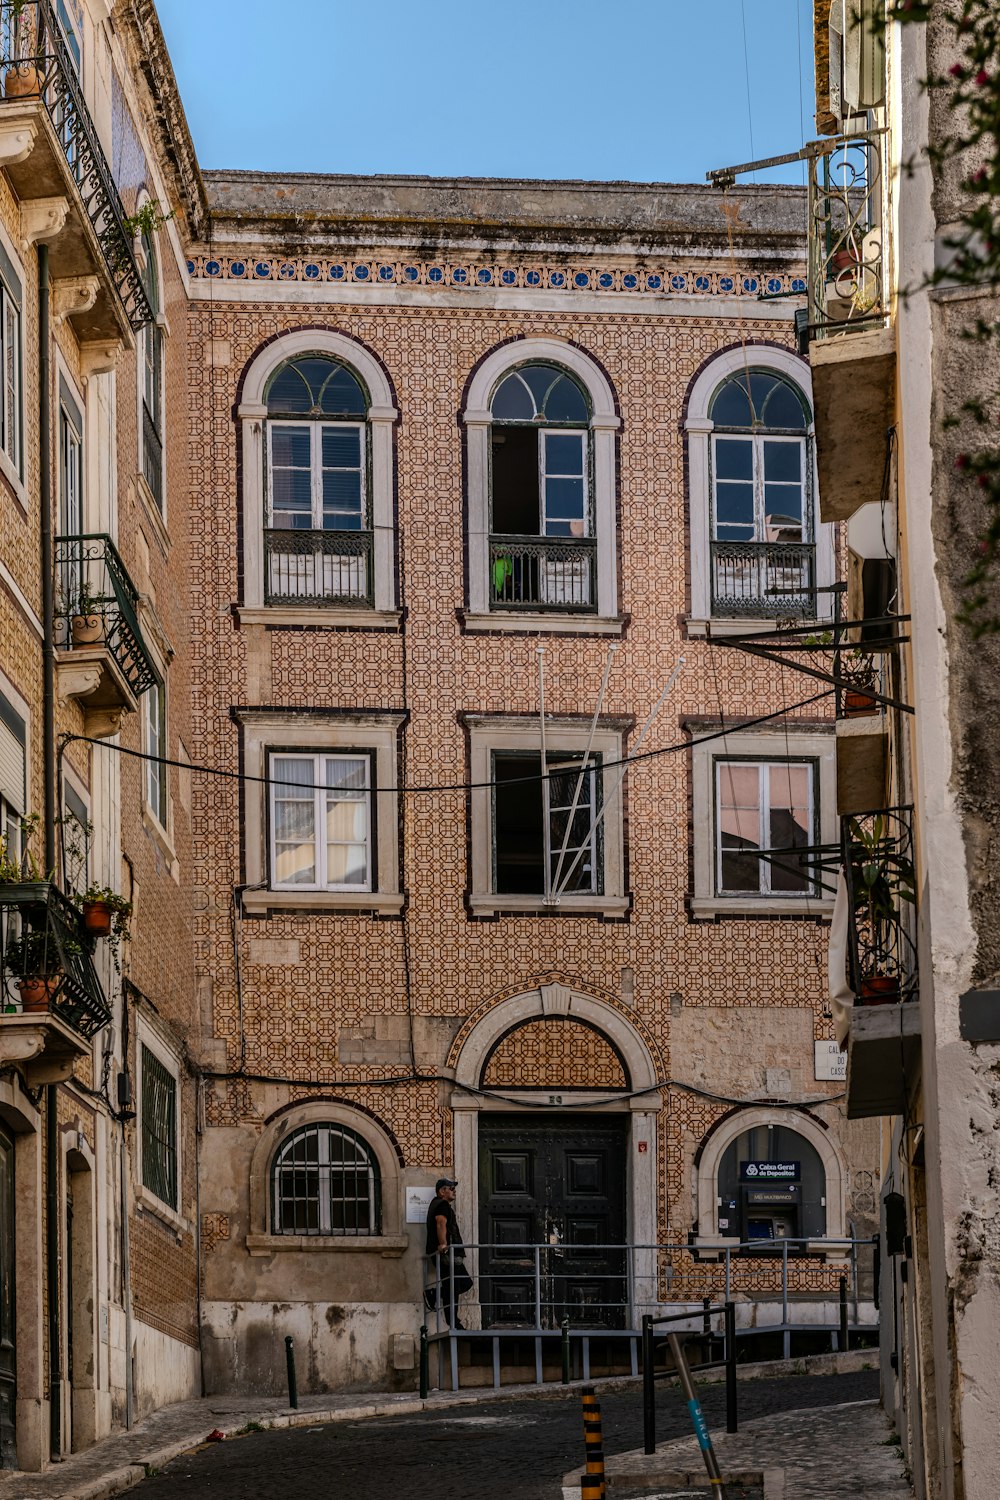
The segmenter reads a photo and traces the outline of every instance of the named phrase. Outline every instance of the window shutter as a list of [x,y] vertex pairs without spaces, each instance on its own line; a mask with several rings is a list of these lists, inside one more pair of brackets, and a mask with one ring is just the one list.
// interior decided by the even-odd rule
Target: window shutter
[[25,730],[23,722],[6,701],[0,696],[0,796],[9,803],[14,810],[22,814],[26,812],[26,771]]

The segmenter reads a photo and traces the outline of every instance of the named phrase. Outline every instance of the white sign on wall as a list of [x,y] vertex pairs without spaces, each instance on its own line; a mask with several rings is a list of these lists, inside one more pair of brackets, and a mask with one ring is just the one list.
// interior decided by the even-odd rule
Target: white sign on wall
[[847,1051],[841,1050],[838,1041],[815,1041],[815,1079],[825,1081],[846,1081],[847,1071]]
[[406,1223],[425,1223],[428,1209],[435,1196],[433,1187],[407,1187],[406,1192]]

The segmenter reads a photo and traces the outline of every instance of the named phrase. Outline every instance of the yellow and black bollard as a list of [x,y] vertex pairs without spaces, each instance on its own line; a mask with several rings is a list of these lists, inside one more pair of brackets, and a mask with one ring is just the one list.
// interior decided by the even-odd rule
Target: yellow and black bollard
[[586,1449],[586,1470],[581,1480],[581,1500],[605,1500],[605,1475],[600,1405],[592,1386],[585,1386],[582,1393],[584,1434]]

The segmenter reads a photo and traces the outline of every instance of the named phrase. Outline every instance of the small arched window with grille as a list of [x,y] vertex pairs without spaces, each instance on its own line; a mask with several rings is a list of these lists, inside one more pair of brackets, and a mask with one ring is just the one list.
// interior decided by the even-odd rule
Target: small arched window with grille
[[367,430],[368,398],[357,376],[349,368],[325,354],[304,354],[278,368],[267,387],[267,465],[265,503],[266,602],[369,605],[373,600],[373,534],[370,498]]
[[590,407],[582,389],[566,372],[551,364],[536,363],[516,368],[502,379],[491,400],[490,584],[491,608],[590,610],[596,609],[596,556],[590,458]]
[[810,414],[806,400],[796,386],[773,370],[751,368],[731,375],[715,392],[708,412],[712,422],[711,493],[712,614],[726,616],[815,615],[815,539],[808,441]]
[[282,1143],[271,1161],[272,1233],[302,1236],[369,1236],[381,1234],[380,1178],[375,1154],[361,1136],[349,1128],[335,1124],[320,1123],[303,1126]]

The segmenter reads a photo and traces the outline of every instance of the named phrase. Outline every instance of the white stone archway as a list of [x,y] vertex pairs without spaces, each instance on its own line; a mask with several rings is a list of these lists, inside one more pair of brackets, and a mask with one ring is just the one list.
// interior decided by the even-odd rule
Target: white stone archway
[[[450,1101],[454,1122],[454,1173],[460,1184],[459,1195],[468,1226],[466,1240],[475,1240],[470,1216],[479,1213],[479,1113],[516,1112],[526,1105],[558,1115],[588,1111],[626,1113],[631,1117],[627,1141],[626,1236],[633,1246],[653,1247],[657,1238],[657,1125],[662,1099],[654,1056],[639,1032],[621,1008],[560,983],[550,983],[502,1001],[487,1010],[465,1039],[455,1062],[455,1084]],[[624,1096],[605,1089],[579,1090],[567,1095],[535,1090],[504,1089],[504,1098],[484,1097],[479,1091],[483,1068],[495,1044],[509,1031],[532,1020],[559,1018],[573,1019],[592,1027],[616,1049],[628,1072],[631,1090]],[[648,1293],[637,1290],[654,1286],[655,1256],[652,1248],[636,1251],[632,1260],[632,1301],[648,1301]]]
[[725,1118],[709,1137],[697,1166],[697,1183],[698,1240],[718,1244],[718,1174],[723,1155],[732,1142],[749,1129],[777,1124],[798,1133],[816,1149],[824,1170],[826,1186],[826,1239],[845,1238],[844,1179],[842,1162],[829,1131],[807,1113],[787,1108],[748,1106]]

